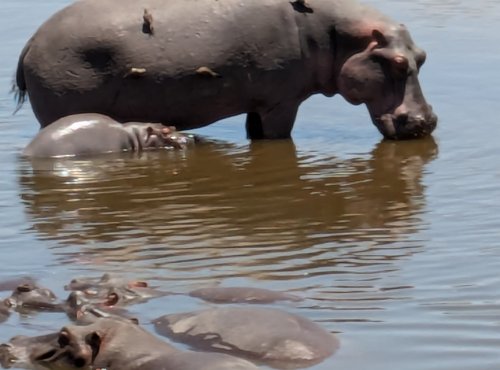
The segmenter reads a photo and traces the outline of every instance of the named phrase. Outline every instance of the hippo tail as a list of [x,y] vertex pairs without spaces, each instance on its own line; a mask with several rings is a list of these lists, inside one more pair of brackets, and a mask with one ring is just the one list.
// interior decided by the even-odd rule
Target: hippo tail
[[13,114],[17,113],[20,109],[27,98],[27,89],[24,72],[24,59],[30,48],[32,39],[30,39],[22,51],[18,61],[17,70],[16,69],[15,79],[12,84],[12,88],[11,92],[15,94],[15,99],[17,103],[16,109],[14,110]]

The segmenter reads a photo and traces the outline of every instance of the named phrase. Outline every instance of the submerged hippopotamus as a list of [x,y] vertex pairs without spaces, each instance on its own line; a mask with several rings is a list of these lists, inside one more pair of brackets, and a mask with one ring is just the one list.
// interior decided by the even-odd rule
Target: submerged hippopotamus
[[122,306],[137,303],[141,303],[153,298],[164,296],[170,293],[149,286],[146,281],[131,280],[131,281],[105,273],[100,277],[75,278],[69,284],[65,286],[65,290],[77,291],[82,292],[86,298],[100,303],[105,306]]
[[4,300],[5,307],[6,306],[22,313],[34,311],[54,311],[59,312],[64,311],[63,306],[59,303],[55,294],[49,289],[38,286],[30,283],[26,283],[16,287],[10,296]]
[[0,291],[11,291],[15,290],[18,286],[28,284],[35,285],[37,281],[33,278],[28,276],[23,276],[25,277],[11,278],[13,279],[4,280],[0,281]]
[[329,96],[339,94],[352,104],[366,104],[374,124],[386,138],[402,139],[426,136],[434,130],[438,119],[423,96],[418,79],[419,70],[426,58],[425,52],[414,44],[406,28],[375,10],[350,0],[315,0],[310,2],[278,0],[256,0],[243,2],[239,0],[81,0],[63,9],[43,24],[29,41],[20,55],[16,78],[20,104],[27,93],[36,116],[43,127],[62,117],[75,113],[96,112],[106,114],[121,122],[134,121],[167,122],[182,130],[201,127],[227,117],[247,112],[246,127],[249,138],[289,138],[299,105],[312,94],[320,93]]
[[335,352],[339,345],[338,340],[330,333],[308,319],[280,310],[268,308],[253,308],[232,307],[228,308],[213,308],[189,313],[169,314],[153,320],[157,332],[174,340],[185,343],[197,349],[222,352],[255,360],[261,361],[271,366],[291,368],[310,366],[320,362]]
[[0,345],[0,363],[4,369],[13,367],[31,369],[73,370],[80,369],[89,370],[93,369],[150,370],[258,370],[256,366],[245,360],[219,353],[204,353],[178,350],[135,324],[125,320],[105,319],[100,319],[90,325],[80,326],[65,326],[57,333],[33,337],[18,336],[13,338],[7,343]]
[[41,130],[27,146],[23,151],[23,155],[29,157],[49,157],[82,156],[124,151],[138,151],[167,147],[179,149],[184,147],[194,139],[189,136],[176,132],[175,128],[164,126],[158,123],[144,123],[132,122],[121,124],[107,116],[94,113],[86,113],[67,116],[59,119],[49,126]]
[[210,287],[193,290],[189,294],[190,296],[202,299],[209,302],[218,303],[252,303],[256,304],[269,303],[280,301],[287,301],[298,302],[302,300],[302,298],[292,294],[269,290],[268,289],[248,287]]

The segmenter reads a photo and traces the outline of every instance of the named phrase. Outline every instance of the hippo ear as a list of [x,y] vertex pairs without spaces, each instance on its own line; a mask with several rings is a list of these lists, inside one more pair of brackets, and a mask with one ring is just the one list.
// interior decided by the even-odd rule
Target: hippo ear
[[113,292],[109,293],[111,294],[108,294],[106,301],[103,303],[107,306],[113,306],[117,304],[119,300],[119,296],[117,293]]
[[132,324],[139,325],[139,319],[137,318],[130,318],[129,320]]
[[384,47],[388,45],[388,42],[386,38],[383,34],[383,33],[376,29],[375,28],[372,32],[372,36],[375,42],[376,41],[378,45],[378,47]]
[[128,284],[130,288],[144,288],[148,287],[148,283],[144,281],[133,281]]

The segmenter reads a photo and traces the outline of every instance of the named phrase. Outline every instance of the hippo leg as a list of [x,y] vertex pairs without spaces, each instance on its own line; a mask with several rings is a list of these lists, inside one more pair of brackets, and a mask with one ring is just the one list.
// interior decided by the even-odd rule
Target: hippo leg
[[252,140],[265,139],[286,139],[291,137],[291,133],[298,109],[299,104],[294,102],[295,103],[286,103],[280,104],[266,111],[256,112],[248,112],[246,122],[247,137]]

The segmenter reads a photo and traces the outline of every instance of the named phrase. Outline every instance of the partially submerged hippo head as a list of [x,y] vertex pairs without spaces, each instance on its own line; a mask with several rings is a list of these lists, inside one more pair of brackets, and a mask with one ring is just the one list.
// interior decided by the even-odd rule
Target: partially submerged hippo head
[[437,122],[437,116],[433,113],[432,108],[426,101],[421,90],[418,78],[419,71],[426,58],[426,53],[415,45],[404,25],[391,25],[382,32],[377,29],[373,29],[368,46],[363,50],[347,57],[340,70],[337,81],[340,94],[348,101],[353,104],[366,104],[373,122],[378,129],[387,139],[407,139],[421,137],[428,135],[435,129]]
[[19,311],[32,310],[38,310],[61,311],[61,306],[57,301],[57,297],[50,289],[42,288],[30,283],[26,283],[18,286],[13,292],[11,296],[4,301],[5,305],[13,308]]
[[36,348],[41,348],[43,347],[47,350],[52,350],[57,344],[58,333],[54,333],[50,334],[33,337],[23,336],[21,335],[11,338],[9,342],[0,345],[0,364],[4,369],[13,368],[11,367],[19,368],[34,369],[45,368],[37,365],[32,360],[32,351]]
[[83,341],[72,333],[72,331],[65,327],[57,333],[32,337],[22,336],[17,336],[13,338],[8,342],[0,345],[0,363],[3,368],[9,368],[44,369],[62,370],[65,369],[91,369],[90,365],[97,355],[100,343],[100,337],[95,333],[90,333]]
[[164,296],[168,293],[149,286],[148,282],[135,280],[131,281],[121,278],[112,276],[108,274],[104,274],[101,278],[85,278],[73,279],[69,284],[65,286],[65,290],[77,291],[82,293],[84,297],[101,307],[105,307],[122,306],[134,303],[139,303],[144,302],[152,298]]

